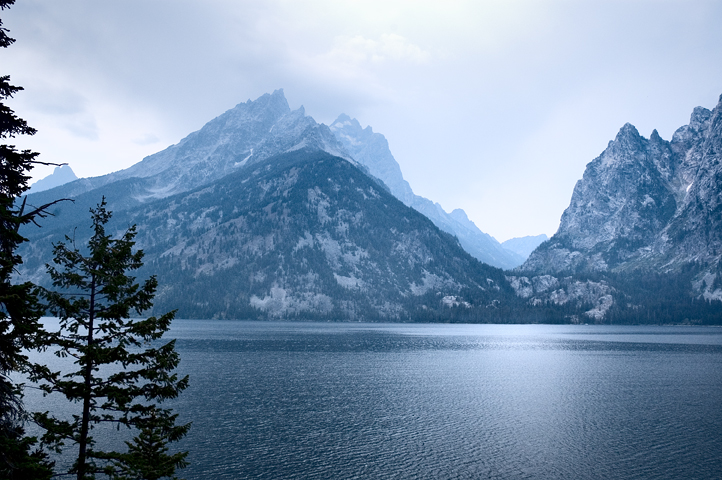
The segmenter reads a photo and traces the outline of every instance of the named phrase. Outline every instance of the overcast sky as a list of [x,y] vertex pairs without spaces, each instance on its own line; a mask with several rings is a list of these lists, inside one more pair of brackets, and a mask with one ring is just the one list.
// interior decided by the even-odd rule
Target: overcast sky
[[[329,124],[342,112],[384,134],[413,191],[441,204],[448,211],[462,207],[479,228],[501,241],[518,236],[554,233],[586,164],[599,155],[624,123],[630,122],[647,138],[654,128],[668,141],[677,128],[687,123],[694,106],[715,107],[722,90],[722,1],[578,1],[266,0],[127,0],[110,2],[94,0],[21,0],[0,15],[17,43],[0,52],[0,72],[25,88],[9,105],[40,132],[15,143],[40,152],[42,161],[68,162],[78,176],[95,176],[122,169],[174,143],[237,104],[282,87],[293,110],[302,105],[319,122]],[[52,169],[36,169],[36,179],[49,174]]]

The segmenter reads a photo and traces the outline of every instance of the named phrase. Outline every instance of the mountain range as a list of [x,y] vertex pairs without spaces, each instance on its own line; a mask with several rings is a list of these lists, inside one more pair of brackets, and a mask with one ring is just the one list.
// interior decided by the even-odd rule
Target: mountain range
[[303,106],[292,112],[281,89],[255,100],[241,104],[209,122],[200,130],[191,134],[179,143],[149,157],[127,169],[100,177],[84,179],[67,187],[63,194],[71,197],[127,178],[144,178],[143,183],[128,201],[142,203],[151,199],[162,198],[212,182],[228,174],[283,152],[301,148],[322,150],[365,167],[369,173],[381,180],[399,200],[427,216],[441,229],[456,236],[467,251],[482,262],[501,268],[512,268],[521,264],[526,258],[503,248],[493,237],[480,231],[463,210],[458,209],[449,214],[438,204],[414,194],[409,185],[403,178],[400,168],[393,156],[383,135],[373,132],[371,128],[362,129],[358,122],[343,114],[329,127],[315,122],[312,117],[306,115]]
[[[114,215],[109,228],[120,230],[132,224],[138,225],[138,246],[146,252],[146,275],[157,274],[162,286],[155,303],[158,309],[178,308],[181,316],[200,318],[326,318],[330,319],[495,318],[498,305],[507,305],[516,299],[501,270],[478,261],[466,252],[455,237],[435,226],[429,219],[393,196],[389,186],[347,150],[330,128],[305,115],[303,108],[291,111],[280,89],[227,111],[181,141],[124,170],[95,178],[81,179],[28,197],[34,205],[48,198],[70,198],[74,201],[58,204],[41,228],[31,227],[22,232],[32,240],[24,254],[23,274],[42,285],[49,285],[45,270],[50,251],[45,247],[72,233],[79,242],[88,232],[76,227],[87,222],[87,211],[105,197]],[[392,156],[386,163],[399,168]]]
[[[136,223],[138,246],[146,252],[146,264],[140,275],[157,275],[161,286],[155,303],[158,311],[177,308],[180,316],[191,318],[287,318],[344,320],[544,322],[674,322],[713,323],[722,321],[722,276],[719,271],[720,211],[720,110],[695,109],[690,124],[679,129],[668,143],[655,132],[646,140],[628,123],[600,156],[589,164],[555,235],[511,240],[502,245],[476,227],[461,209],[446,213],[439,205],[412,193],[383,136],[343,114],[329,126],[317,123],[301,108],[291,111],[281,89],[232,108],[175,144],[124,170],[99,177],[78,180],[29,196],[28,203],[38,204],[64,197],[74,201],[58,204],[40,228],[30,225],[21,232],[30,239],[22,252],[24,263],[18,276],[48,286],[45,264],[50,261],[50,245],[70,235],[80,243],[87,237],[88,210],[105,197],[114,215],[108,230],[119,232]],[[517,267],[537,244],[527,261]]]

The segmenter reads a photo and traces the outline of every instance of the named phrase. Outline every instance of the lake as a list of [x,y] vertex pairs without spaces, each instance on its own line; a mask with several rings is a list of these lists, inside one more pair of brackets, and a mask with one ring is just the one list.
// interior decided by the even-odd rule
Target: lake
[[722,329],[700,327],[388,324],[214,321],[176,320],[168,337],[175,338],[182,358],[181,371],[190,375],[191,385],[172,406],[186,420],[194,425],[180,447],[190,451],[191,466],[179,473],[186,479],[294,478],[499,479],[535,478],[586,479],[710,479],[722,477]]

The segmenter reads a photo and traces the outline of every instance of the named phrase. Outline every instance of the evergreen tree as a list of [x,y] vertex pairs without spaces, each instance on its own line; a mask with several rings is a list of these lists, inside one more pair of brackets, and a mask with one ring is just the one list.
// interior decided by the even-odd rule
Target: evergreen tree
[[[67,236],[66,242],[54,245],[54,266],[47,266],[54,286],[63,290],[58,292],[46,291],[50,311],[59,318],[60,330],[49,335],[48,346],[55,349],[56,356],[75,359],[71,372],[52,371],[46,366],[37,366],[32,377],[46,394],[58,392],[81,409],[70,419],[55,418],[48,412],[35,414],[36,422],[46,430],[42,442],[59,450],[67,442],[77,445],[77,458],[69,473],[75,473],[78,480],[95,478],[96,474],[103,473],[113,478],[155,479],[173,475],[175,469],[184,467],[186,452],[168,455],[167,444],[183,437],[191,425],[176,425],[176,415],[158,405],[165,400],[174,398],[188,385],[188,377],[180,378],[174,371],[180,361],[172,340],[158,347],[159,340],[169,328],[175,312],[144,319],[130,319],[131,312],[140,315],[151,307],[157,284],[155,276],[139,284],[128,273],[142,267],[143,251],[133,251],[136,232],[134,225],[116,240],[106,233],[105,226],[111,217],[104,200],[91,212],[93,233],[82,253]],[[128,442],[129,451],[124,454],[98,449],[91,431],[101,423],[131,428],[140,432],[132,442]]]
[[[47,478],[51,475],[50,466],[39,451],[33,451],[34,439],[24,437],[22,396],[21,387],[10,380],[10,373],[23,371],[27,364],[27,358],[23,353],[24,349],[32,348],[40,329],[39,319],[43,312],[34,293],[35,286],[28,282],[15,285],[12,280],[13,273],[22,260],[16,252],[19,245],[26,240],[19,234],[19,227],[43,216],[48,205],[26,211],[24,202],[20,204],[19,199],[28,188],[29,172],[36,164],[43,163],[36,160],[38,154],[28,150],[18,151],[14,145],[0,144],[0,478],[17,479]],[[9,76],[0,76],[0,139],[13,138],[18,135],[33,135],[36,131],[27,125],[26,121],[18,117],[4,102],[23,88],[11,85]],[[0,18],[0,47],[7,48],[15,41],[7,35]],[[0,12],[13,5],[15,0],[0,0]]]
[[128,447],[128,453],[112,453],[106,457],[112,462],[112,472],[111,476],[113,480],[134,480],[138,479],[153,480],[164,478],[178,479],[174,475],[176,468],[185,468],[188,464],[186,460],[187,452],[169,453],[168,443],[179,440],[187,431],[189,424],[180,428],[174,426],[176,415],[171,415],[167,411],[159,415],[152,414],[143,425],[138,435],[130,442],[125,442]]

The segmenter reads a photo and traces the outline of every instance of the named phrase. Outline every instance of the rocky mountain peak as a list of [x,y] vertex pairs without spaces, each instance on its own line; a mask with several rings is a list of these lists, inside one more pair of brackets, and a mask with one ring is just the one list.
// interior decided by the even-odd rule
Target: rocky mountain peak
[[290,107],[284,95],[283,89],[277,89],[271,94],[266,93],[254,101],[250,99],[243,103],[238,104],[237,106],[227,112],[232,114],[239,113],[242,115],[247,115],[247,112],[254,114],[265,116],[273,118],[278,118],[284,114],[290,112]]
[[[577,183],[569,206],[562,216],[559,230],[550,240],[535,251],[521,268],[528,271],[543,273],[649,270],[665,273],[694,267],[701,277],[716,278],[722,247],[722,222],[718,213],[722,210],[722,191],[719,180],[722,176],[722,110],[721,102],[713,111],[700,107],[693,109],[689,124],[678,129],[670,142],[663,140],[655,129],[648,140],[644,139],[631,124],[624,125],[615,139],[599,157],[588,164],[582,179]],[[695,288],[699,291],[707,288],[701,283]],[[707,298],[718,294],[706,292]]]
[[453,210],[450,214],[450,216],[458,221],[465,222],[471,222],[463,209],[458,209],[458,208]]
[[628,122],[619,130],[616,139],[618,141],[622,141],[628,138],[635,139],[641,136],[635,126]]
[[595,170],[611,168],[618,168],[623,164],[630,163],[637,163],[643,159],[645,150],[647,146],[648,141],[641,136],[635,126],[627,122],[619,131],[614,140],[609,142],[606,150],[594,161],[590,164]]
[[706,130],[710,118],[712,114],[711,111],[703,107],[695,107],[691,115],[690,120],[689,127],[697,131],[702,131]]
[[338,117],[330,126],[331,130],[335,132],[339,132],[342,134],[347,135],[352,139],[357,136],[368,135],[373,133],[372,129],[369,125],[364,129],[357,119],[349,117],[348,115],[342,113]]
[[626,123],[619,131],[615,139],[611,144],[613,148],[607,150],[619,151],[619,149],[626,150],[637,150],[641,148],[644,148],[646,141],[640,134],[635,126],[630,123]]
[[306,115],[304,106],[292,111],[281,88],[270,94],[265,94],[257,99],[241,103],[208,122],[199,130],[188,135],[176,144],[146,158],[127,169],[100,177],[74,182],[59,196],[73,196],[120,180],[143,179],[142,185],[138,184],[132,201],[141,203],[154,199],[162,198],[201,186],[280,154],[306,148],[321,150],[352,162],[352,158],[332,133],[327,126],[318,124],[312,117]]
[[352,118],[345,114],[341,114],[330,126],[331,131],[338,137],[340,137],[350,144],[359,147],[363,144],[375,143],[380,148],[384,148],[388,149],[388,142],[383,134],[375,133],[370,125],[363,127],[356,118]]
[[33,183],[27,193],[35,193],[50,189],[74,181],[78,178],[69,165],[62,165],[55,168],[52,174],[45,177]]
[[391,190],[392,194],[408,205],[414,194],[409,185],[403,177],[400,167],[391,153],[388,142],[383,134],[374,133],[371,127],[362,128],[358,120],[342,113],[329,127],[333,134],[354,159],[366,167],[372,175],[382,180]]
[[689,151],[692,147],[704,134],[708,129],[712,115],[711,111],[702,107],[696,107],[691,115],[689,124],[681,127],[674,132],[672,139],[672,144],[676,146],[678,151]]

